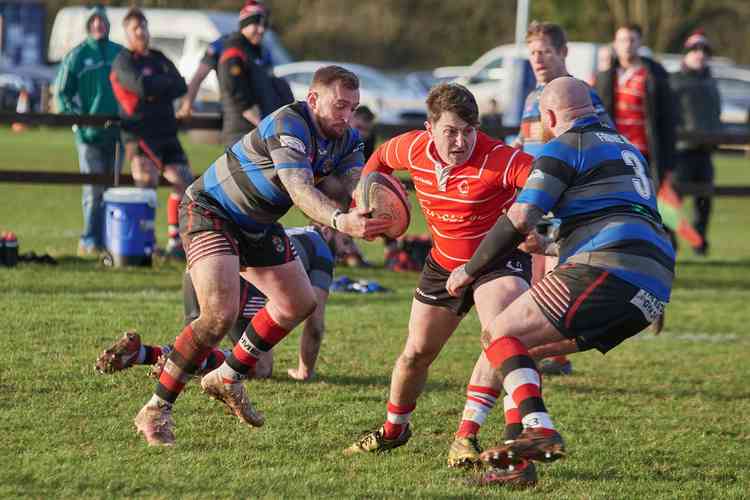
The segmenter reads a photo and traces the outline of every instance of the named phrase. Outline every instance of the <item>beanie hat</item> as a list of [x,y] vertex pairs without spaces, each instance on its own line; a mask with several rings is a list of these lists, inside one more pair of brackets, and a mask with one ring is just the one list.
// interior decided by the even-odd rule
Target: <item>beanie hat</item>
[[711,46],[702,29],[700,29],[693,32],[686,40],[684,44],[684,52],[686,53],[692,50],[701,49],[705,51],[710,54],[712,50]]
[[251,24],[258,24],[265,23],[268,17],[268,10],[265,5],[257,0],[247,0],[239,14],[238,23],[239,21],[239,30]]
[[104,7],[100,5],[97,5],[89,9],[88,8],[86,19],[86,30],[88,34],[91,29],[91,25],[95,17],[99,17],[103,21],[107,28],[107,33],[109,33],[110,24]]

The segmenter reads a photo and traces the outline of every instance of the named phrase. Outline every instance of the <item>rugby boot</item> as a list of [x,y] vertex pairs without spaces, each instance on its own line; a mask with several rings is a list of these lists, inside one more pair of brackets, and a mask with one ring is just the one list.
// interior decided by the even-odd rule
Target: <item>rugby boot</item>
[[257,411],[250,400],[247,396],[243,383],[239,382],[231,384],[225,384],[221,375],[217,368],[203,377],[201,381],[201,387],[206,394],[213,399],[225,404],[231,413],[238,417],[241,421],[251,426],[258,427],[263,426],[265,418],[261,412]]
[[517,439],[506,441],[502,444],[484,451],[480,456],[481,460],[491,466],[502,468],[508,461],[515,462],[523,459],[544,462],[552,462],[565,457],[565,446],[561,435],[556,430],[539,428],[525,428]]
[[124,370],[131,367],[137,358],[141,347],[141,340],[139,335],[134,331],[127,331],[109,348],[103,351],[97,359],[95,366],[96,370],[101,373],[108,374]]
[[142,433],[149,446],[173,446],[175,441],[174,430],[174,423],[172,417],[172,409],[171,405],[162,405],[154,406],[146,405],[139,411],[134,420],[137,433]]
[[390,440],[383,438],[383,427],[373,431],[364,434],[353,444],[344,450],[344,455],[352,455],[358,453],[384,453],[407,443],[412,434],[411,427],[408,423],[400,436],[395,439]]
[[481,461],[479,457],[482,450],[479,445],[477,435],[471,435],[466,437],[456,437],[451,445],[448,456],[448,466],[454,468],[464,467],[469,468],[479,465]]
[[541,374],[546,375],[570,375],[572,372],[572,362],[565,356],[554,356],[556,357],[547,358],[540,360],[538,364],[538,369]]
[[519,462],[513,463],[508,462],[504,467],[493,467],[479,477],[479,484],[487,486],[497,485],[516,489],[520,489],[532,487],[536,485],[538,479],[535,464],[531,461],[522,459]]

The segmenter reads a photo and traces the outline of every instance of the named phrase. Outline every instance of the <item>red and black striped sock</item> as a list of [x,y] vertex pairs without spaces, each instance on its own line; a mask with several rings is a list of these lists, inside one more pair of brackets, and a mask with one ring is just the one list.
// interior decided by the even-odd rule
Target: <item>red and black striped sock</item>
[[503,386],[507,394],[510,395],[519,411],[523,427],[537,427],[549,429],[554,429],[554,425],[545,407],[541,392],[541,379],[535,363],[529,354],[527,349],[520,340],[514,337],[505,336],[497,339],[485,349],[485,353],[492,366],[500,369],[503,379]]
[[494,406],[499,395],[499,392],[490,387],[471,385],[467,385],[467,397],[460,425],[455,437],[467,437],[473,435],[477,435],[487,416]]
[[168,403],[174,403],[191,375],[197,372],[198,368],[207,356],[211,353],[212,347],[204,344],[195,336],[191,325],[187,325],[175,340],[174,348],[170,354],[161,373],[155,392],[155,396]]
[[503,399],[504,412],[505,418],[505,426],[503,434],[503,440],[512,440],[517,438],[521,433],[523,429],[523,426],[521,422],[521,415],[512,397],[506,394]]
[[289,331],[276,323],[269,314],[266,307],[263,307],[253,318],[237,344],[236,344],[231,353],[220,367],[221,373],[225,383],[234,383],[244,379],[255,366],[260,355],[271,350],[275,345],[288,335]]

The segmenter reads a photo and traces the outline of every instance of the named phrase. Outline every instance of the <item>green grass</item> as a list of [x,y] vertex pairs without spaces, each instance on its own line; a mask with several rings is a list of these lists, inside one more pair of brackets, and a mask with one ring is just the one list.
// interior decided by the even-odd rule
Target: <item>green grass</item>
[[[658,338],[647,332],[604,357],[595,352],[575,355],[575,375],[545,381],[546,402],[571,451],[568,460],[540,468],[540,484],[533,491],[509,492],[466,485],[463,474],[445,468],[446,453],[463,406],[465,385],[479,350],[477,319],[470,314],[432,368],[427,388],[414,415],[415,434],[409,445],[386,456],[345,458],[339,453],[362,431],[382,422],[391,368],[404,342],[412,291],[418,274],[336,269],[339,274],[376,279],[396,292],[382,295],[333,295],[329,303],[326,333],[316,382],[305,384],[290,381],[283,374],[296,358],[297,333],[278,347],[274,379],[248,383],[252,395],[268,418],[266,428],[244,429],[191,384],[175,408],[178,444],[174,449],[148,449],[134,433],[132,419],[154,387],[141,367],[113,376],[96,376],[92,364],[101,349],[127,328],[136,328],[152,343],[171,341],[181,328],[180,266],[168,263],[152,269],[104,269],[94,261],[73,258],[80,228],[80,187],[3,184],[0,205],[0,227],[17,232],[22,251],[50,252],[60,260],[59,266],[24,265],[0,271],[0,353],[0,497],[364,497],[635,498],[747,498],[750,490],[749,456],[750,372],[750,309],[750,199],[718,198],[711,230],[712,255],[702,260],[681,249],[666,331]],[[2,130],[0,169],[78,170],[70,132],[35,131],[18,136]],[[718,157],[718,183],[750,184],[748,158]],[[185,144],[196,171],[206,168],[221,147]],[[483,443],[492,444],[502,429],[502,413],[498,408],[483,429]],[[368,243],[365,251],[374,262],[382,261],[382,248]],[[163,207],[157,216],[161,241],[165,233]],[[285,219],[290,224],[302,223],[299,213]],[[412,231],[424,231],[423,221],[415,220]]]

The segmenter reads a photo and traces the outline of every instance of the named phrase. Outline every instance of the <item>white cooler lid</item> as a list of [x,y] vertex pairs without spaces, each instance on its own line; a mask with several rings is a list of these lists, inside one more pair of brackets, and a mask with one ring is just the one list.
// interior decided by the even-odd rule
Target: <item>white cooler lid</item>
[[157,203],[157,198],[156,191],[153,189],[130,187],[116,187],[107,189],[103,195],[103,200],[106,202],[117,203],[145,203],[152,207],[156,207]]

